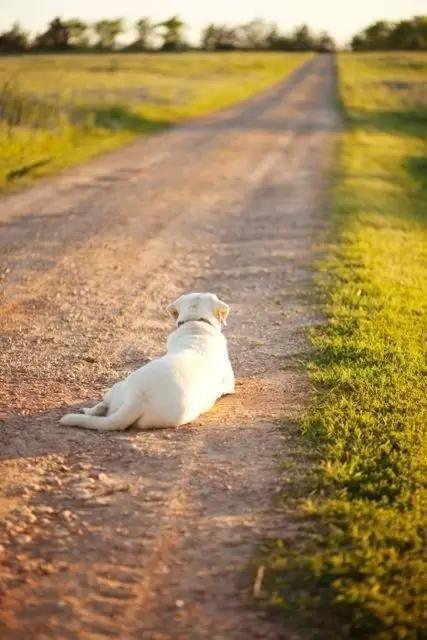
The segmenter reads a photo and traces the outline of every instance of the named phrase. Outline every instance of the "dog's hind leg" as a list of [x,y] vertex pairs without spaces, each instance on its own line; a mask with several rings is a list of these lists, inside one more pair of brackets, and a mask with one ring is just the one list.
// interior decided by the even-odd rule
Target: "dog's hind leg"
[[103,400],[94,406],[82,409],[83,413],[87,415],[96,416],[102,417],[107,415],[110,403],[109,400],[111,395],[112,389],[109,389],[104,395]]
[[88,408],[84,408],[82,409],[83,413],[87,415],[98,416],[105,416],[107,412],[108,408],[108,405],[104,402],[106,401],[101,401],[101,402],[97,404],[93,407]]
[[74,426],[103,431],[123,430],[129,427],[141,417],[141,407],[130,403],[121,406],[113,413],[108,416],[97,416],[82,414],[67,414],[60,419],[61,425]]

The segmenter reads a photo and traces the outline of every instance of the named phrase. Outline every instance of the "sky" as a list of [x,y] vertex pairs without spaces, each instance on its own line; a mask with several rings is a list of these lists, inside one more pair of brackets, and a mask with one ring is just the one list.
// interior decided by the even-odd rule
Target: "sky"
[[120,2],[109,0],[0,0],[0,31],[7,29],[14,21],[19,21],[22,26],[33,34],[41,31],[52,18],[58,16],[65,18],[78,17],[88,22],[92,22],[103,17],[109,18],[124,17],[129,28],[139,17],[148,17],[155,21],[160,21],[176,14],[189,25],[187,32],[189,40],[195,43],[202,28],[208,23],[241,24],[255,18],[260,18],[277,23],[280,29],[286,32],[303,23],[307,24],[316,31],[325,30],[330,32],[340,45],[346,44],[352,36],[373,21],[381,19],[398,20],[417,15],[427,14],[427,0],[223,0],[216,0],[209,2],[202,0],[120,0]]

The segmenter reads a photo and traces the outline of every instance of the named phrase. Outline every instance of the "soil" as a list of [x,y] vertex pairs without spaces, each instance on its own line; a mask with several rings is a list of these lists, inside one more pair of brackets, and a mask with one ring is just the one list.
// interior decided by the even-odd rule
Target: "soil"
[[[294,424],[310,395],[310,384],[299,362],[307,350],[307,328],[317,320],[310,296],[316,239],[323,224],[337,122],[333,60],[319,55],[281,84],[251,100],[217,114],[139,141],[0,201],[0,475],[0,637],[4,640],[104,640],[237,640],[306,638],[304,629],[290,630],[264,607],[260,546],[266,541],[298,535],[298,522],[278,499],[288,472],[303,483],[311,464]],[[164,307],[181,293],[200,290],[216,292],[232,309],[225,333],[238,382],[236,395],[222,398],[210,413],[180,429],[99,433],[59,426],[58,419],[65,411],[95,402],[108,385],[162,352],[171,323]]]

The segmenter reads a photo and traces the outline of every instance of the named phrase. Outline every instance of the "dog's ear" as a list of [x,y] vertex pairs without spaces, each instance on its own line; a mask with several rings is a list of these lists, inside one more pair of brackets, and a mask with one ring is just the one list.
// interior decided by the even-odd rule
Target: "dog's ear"
[[166,307],[166,311],[174,318],[175,321],[178,317],[179,313],[177,306],[178,300],[177,300],[173,302]]
[[229,314],[230,310],[230,309],[229,305],[228,305],[219,299],[214,302],[214,314],[215,316],[219,321],[222,325],[226,325],[226,320]]

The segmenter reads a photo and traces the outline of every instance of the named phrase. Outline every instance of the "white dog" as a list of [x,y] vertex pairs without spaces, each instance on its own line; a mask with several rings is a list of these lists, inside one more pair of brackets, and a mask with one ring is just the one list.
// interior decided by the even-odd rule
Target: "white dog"
[[84,414],[68,414],[62,417],[61,424],[83,427],[98,430],[123,430],[135,423],[140,427],[173,427],[188,423],[212,408],[218,398],[234,392],[234,374],[229,360],[226,340],[220,331],[229,313],[229,306],[210,293],[191,293],[181,297],[166,308],[176,320],[177,329],[168,337],[166,355],[154,360],[132,373],[124,380],[115,384],[106,394],[103,401],[92,408],[83,409]]

